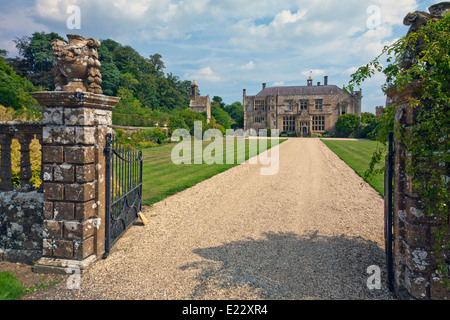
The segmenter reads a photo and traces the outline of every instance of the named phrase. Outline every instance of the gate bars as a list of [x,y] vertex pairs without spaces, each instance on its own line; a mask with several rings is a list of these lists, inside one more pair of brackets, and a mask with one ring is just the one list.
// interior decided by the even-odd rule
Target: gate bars
[[105,176],[106,180],[105,185],[105,205],[106,209],[105,216],[105,252],[103,258],[107,258],[111,248],[114,244],[136,220],[141,209],[142,193],[142,170],[143,164],[142,155],[142,151],[134,150],[115,142],[111,134],[106,135],[106,145],[104,150],[106,163],[105,168],[106,172]]
[[393,264],[393,171],[394,159],[393,132],[389,132],[389,147],[388,152],[385,158],[384,188],[384,220],[385,228],[384,232],[385,240],[386,265],[387,273],[387,285],[389,290],[393,292],[393,281],[394,277]]

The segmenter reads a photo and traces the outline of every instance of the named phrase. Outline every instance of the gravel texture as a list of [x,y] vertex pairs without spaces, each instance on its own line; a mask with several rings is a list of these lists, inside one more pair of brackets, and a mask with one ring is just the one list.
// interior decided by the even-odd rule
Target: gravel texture
[[[145,226],[135,225],[118,241],[107,259],[98,261],[81,277],[80,290],[68,290],[65,281],[47,291],[26,296],[26,299],[166,299],[172,300],[231,299],[393,299],[385,287],[385,264],[383,226],[383,198],[318,139],[297,139],[287,139],[280,146],[279,172],[274,176],[260,175],[261,164],[242,164],[153,205],[144,211],[149,223]],[[382,271],[382,288],[369,290],[366,285],[368,277],[367,268],[372,265],[379,266]]]

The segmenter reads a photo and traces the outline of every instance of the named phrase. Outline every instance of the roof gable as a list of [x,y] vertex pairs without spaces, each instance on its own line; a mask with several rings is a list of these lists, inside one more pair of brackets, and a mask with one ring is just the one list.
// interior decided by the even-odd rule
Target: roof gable
[[266,87],[255,96],[259,97],[274,96],[278,94],[281,95],[297,95],[320,94],[334,94],[344,91],[335,85],[321,85],[319,86],[294,86],[272,87]]

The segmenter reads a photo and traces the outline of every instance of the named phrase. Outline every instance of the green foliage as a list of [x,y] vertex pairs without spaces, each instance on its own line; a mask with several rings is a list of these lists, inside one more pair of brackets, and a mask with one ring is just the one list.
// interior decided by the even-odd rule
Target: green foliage
[[23,285],[17,281],[16,277],[11,273],[9,272],[4,272],[0,273],[0,300],[15,300],[19,298],[25,293],[25,289]]
[[346,136],[350,135],[353,132],[359,129],[361,122],[360,118],[358,115],[354,114],[346,113],[348,114],[341,115],[338,119],[336,123],[336,130],[340,133]]
[[16,74],[3,57],[0,57],[0,104],[8,108],[9,107],[14,109],[18,113],[24,112],[34,115],[40,114],[40,108],[37,102],[30,94],[32,92],[36,90],[31,82],[23,78]]
[[235,121],[234,122],[232,121],[231,123],[231,127],[238,128],[243,128],[244,126],[244,113],[243,106],[241,102],[235,102],[230,105],[227,105],[224,109],[229,115],[231,119]]
[[26,78],[33,83],[34,86],[44,88],[48,90],[53,90],[54,88],[53,62],[52,41],[55,39],[66,41],[56,33],[34,32],[31,37],[27,36],[14,40],[20,56],[13,59],[8,59],[8,62],[19,75]]
[[211,104],[211,116],[215,118],[216,122],[222,126],[226,129],[231,129],[229,115],[225,110],[220,107],[220,103],[215,101],[214,100]]
[[[385,115],[380,119],[377,128],[377,139],[386,145],[388,131],[394,131],[398,140],[405,144],[406,148],[405,152],[410,155],[407,162],[407,174],[413,178],[413,187],[420,197],[423,211],[436,222],[438,226],[434,234],[436,242],[434,248],[439,265],[439,269],[444,285],[450,289],[449,272],[445,260],[450,248],[448,222],[449,217],[450,183],[449,174],[450,98],[449,90],[450,60],[450,14],[448,13],[440,20],[431,20],[416,32],[412,32],[400,39],[390,46],[386,46],[380,55],[366,65],[360,68],[353,74],[347,90],[352,90],[354,86],[359,86],[365,79],[370,77],[376,72],[382,72],[386,77],[386,82],[383,86],[383,90],[392,89],[401,92],[415,87],[414,98],[411,102],[415,115],[415,123],[406,130],[400,124],[395,122],[395,105],[388,107]],[[372,164],[382,160],[378,151],[373,154]],[[383,69],[380,59],[382,55],[386,55],[387,66]]]
[[374,114],[369,112],[365,112],[361,113],[361,123],[364,124],[370,124],[372,122],[376,121],[376,118]]
[[121,129],[115,129],[115,141],[121,144],[129,147],[142,149],[151,147],[155,147],[167,142],[169,142],[168,137],[163,133],[161,128],[150,129],[141,130],[132,133],[128,133]]

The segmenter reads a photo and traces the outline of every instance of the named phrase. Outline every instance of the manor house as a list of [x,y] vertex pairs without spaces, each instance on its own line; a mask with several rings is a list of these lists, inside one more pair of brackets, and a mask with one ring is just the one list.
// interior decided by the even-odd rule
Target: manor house
[[307,80],[307,86],[292,86],[266,87],[265,83],[262,84],[262,90],[254,96],[246,96],[246,89],[243,90],[244,120],[244,131],[251,128],[256,130],[269,128],[274,129],[278,129],[280,133],[295,133],[300,137],[304,137],[311,136],[317,133],[330,132],[328,133],[336,132],[335,125],[339,116],[349,112],[361,116],[361,103],[362,95],[361,91],[354,91],[349,94],[335,85],[328,85],[328,76],[325,76],[323,86],[319,81],[315,86],[311,77]]

